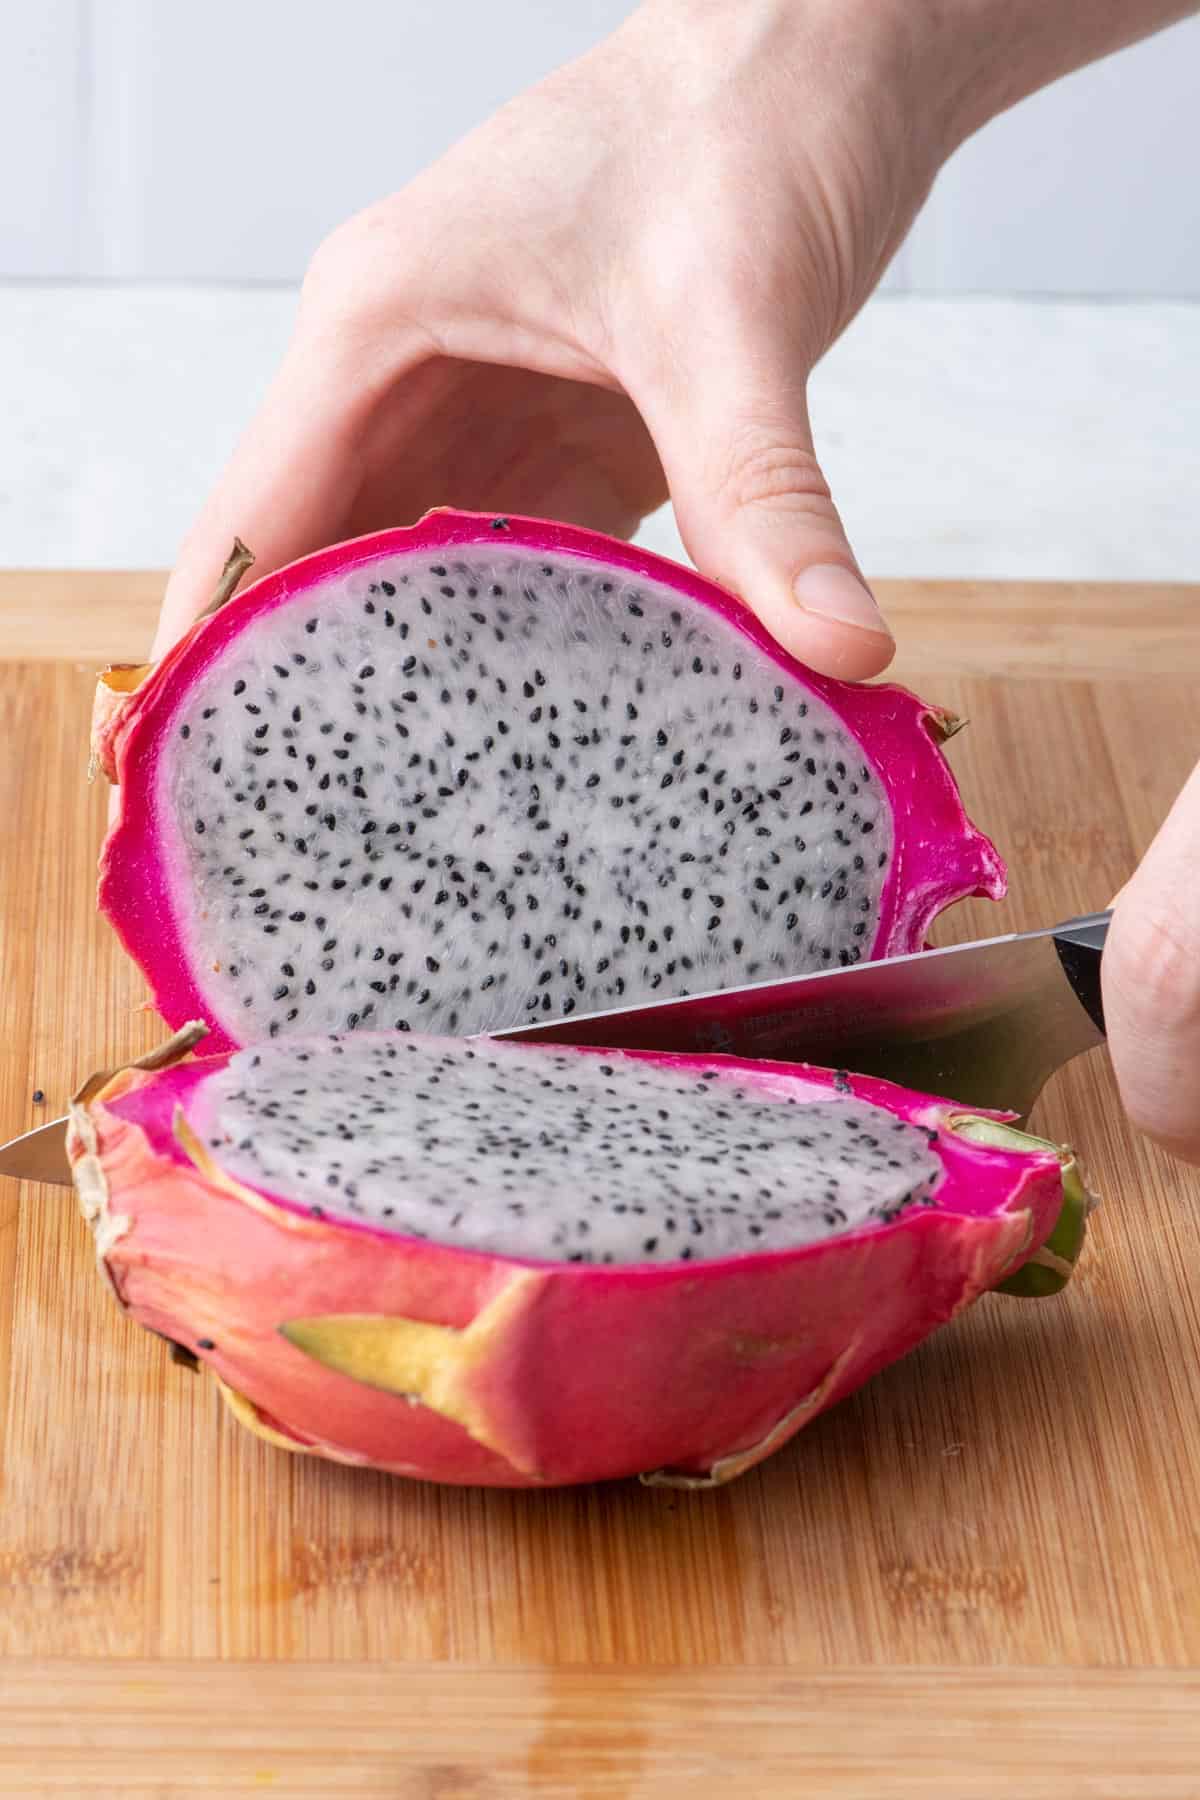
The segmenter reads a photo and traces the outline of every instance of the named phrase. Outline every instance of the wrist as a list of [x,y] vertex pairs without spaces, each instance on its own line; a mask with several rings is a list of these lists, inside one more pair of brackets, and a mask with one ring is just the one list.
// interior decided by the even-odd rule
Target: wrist
[[1196,0],[644,0],[626,24],[666,34],[673,54],[689,62],[731,54],[736,45],[768,34],[779,57],[794,57],[797,72],[832,49],[840,59],[853,61],[861,80],[903,115],[910,139],[919,136],[936,166],[993,116],[1068,73],[1196,12]]
[[909,92],[932,106],[942,161],[987,121],[1059,78],[1182,19],[1197,9],[1193,0],[1003,0],[863,0],[892,14],[891,27],[905,37],[904,57],[910,67]]
[[919,140],[931,176],[968,130],[961,129],[962,91],[971,86],[971,49],[955,18],[943,19],[944,12],[957,13],[959,0],[861,0],[643,0],[615,35],[671,71],[674,88],[692,81],[705,88],[722,85],[743,57],[766,55],[773,64],[809,81],[810,92],[849,88],[870,105],[878,119],[886,114],[911,146]]

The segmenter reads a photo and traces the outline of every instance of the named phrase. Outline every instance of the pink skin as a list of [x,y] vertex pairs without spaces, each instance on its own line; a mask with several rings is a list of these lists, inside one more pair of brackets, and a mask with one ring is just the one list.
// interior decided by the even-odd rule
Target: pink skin
[[191,961],[163,847],[172,840],[173,822],[161,816],[155,779],[158,747],[171,736],[177,711],[187,704],[193,684],[252,620],[345,570],[402,552],[496,542],[582,557],[665,583],[695,604],[711,608],[730,621],[787,674],[822,698],[864,745],[885,785],[893,811],[895,842],[871,958],[919,949],[932,920],[948,905],[971,894],[1001,898],[1006,890],[1003,865],[991,842],[966,819],[957,787],[936,743],[938,712],[899,686],[855,686],[807,671],[774,641],[751,612],[730,594],[680,566],[623,542],[567,525],[510,518],[499,531],[490,515],[440,510],[429,514],[415,526],[375,534],[315,553],[255,583],[181,639],[118,713],[108,729],[121,796],[120,814],[101,855],[99,901],[129,953],[148,976],[156,1007],[173,1028],[194,1017],[210,1019],[214,1049],[236,1043],[223,1021],[212,1017],[211,1003]]
[[[725,1456],[754,1449],[792,1413],[770,1448],[908,1350],[1035,1252],[1054,1225],[1063,1193],[1057,1155],[983,1147],[947,1128],[959,1108],[873,1079],[850,1077],[852,1094],[940,1132],[936,1147],[946,1170],[934,1207],[913,1207],[896,1220],[804,1247],[696,1264],[585,1266],[527,1261],[426,1243],[361,1224],[319,1220],[278,1194],[263,1211],[208,1181],[183,1154],[171,1132],[176,1108],[202,1126],[204,1079],[228,1060],[220,1056],[155,1074],[128,1072],[90,1105],[113,1216],[129,1221],[105,1255],[120,1300],[139,1322],[194,1349],[206,1339],[216,1347],[198,1353],[276,1429],[323,1454],[443,1482],[512,1486],[559,1484],[617,1477],[666,1467],[702,1476]],[[432,1410],[328,1369],[285,1340],[277,1327],[290,1320],[339,1314],[396,1316],[464,1329],[521,1275],[530,1286],[469,1377],[472,1398],[490,1424],[491,1447]],[[658,1059],[686,1069],[723,1068],[772,1092],[829,1093],[836,1080],[831,1072],[790,1065],[690,1057]]]

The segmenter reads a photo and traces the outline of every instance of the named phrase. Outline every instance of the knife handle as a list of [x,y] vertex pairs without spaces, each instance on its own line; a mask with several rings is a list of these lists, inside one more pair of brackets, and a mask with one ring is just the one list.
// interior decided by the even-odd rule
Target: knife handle
[[1111,910],[1070,920],[1056,927],[1053,933],[1054,942],[1061,964],[1074,993],[1100,1032],[1106,1033],[1100,979],[1101,959],[1111,918]]

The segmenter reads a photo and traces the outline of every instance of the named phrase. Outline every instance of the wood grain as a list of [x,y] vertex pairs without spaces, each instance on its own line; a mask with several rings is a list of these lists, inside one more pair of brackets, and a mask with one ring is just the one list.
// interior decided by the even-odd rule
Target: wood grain
[[365,1668],[336,1663],[299,1666],[73,1662],[0,1667],[0,1780],[5,1796],[102,1795],[141,1800],[190,1795],[380,1796],[392,1800],[694,1800],[816,1796],[821,1800],[1018,1800],[1195,1800],[1200,1793],[1200,1678],[1193,1672],[1003,1670],[982,1675],[953,1668],[787,1672],[770,1667],[719,1667],[696,1672],[381,1663]]
[[[1200,1795],[1200,1537],[1200,1319],[1194,1279],[1200,1182],[1125,1131],[1103,1054],[1059,1076],[1039,1108],[1042,1129],[1081,1146],[1104,1197],[1077,1280],[1054,1302],[990,1298],[729,1490],[692,1496],[621,1485],[531,1496],[437,1490],[283,1455],[232,1427],[207,1382],[170,1365],[160,1344],[127,1324],[96,1280],[88,1237],[64,1191],[0,1184],[0,1648],[10,1659],[0,1691],[0,1792],[15,1793],[353,1792],[435,1796],[668,1793],[829,1794],[888,1795]],[[1104,904],[1133,867],[1200,747],[1200,592],[901,586],[891,608],[906,634],[905,677],[973,722],[949,747],[971,810],[1011,859],[1012,897],[1002,908],[972,902],[943,924],[943,937],[1030,924]],[[139,656],[150,631],[160,577],[0,575],[0,794],[5,840],[0,865],[0,1138],[60,1109],[82,1072],[142,1051],[160,1036],[133,972],[93,913],[93,872],[106,795],[84,781],[91,672],[104,655]],[[119,1773],[121,1755],[152,1743],[161,1762]]]
[[[929,682],[947,676],[1017,676],[1029,680],[1077,681],[1125,675],[1171,675],[1188,666],[1195,655],[1196,588],[1180,584],[1033,582],[1028,583],[880,581],[876,588],[901,644],[894,671],[900,680]],[[97,667],[111,661],[140,661],[148,652],[166,579],[165,571],[0,570],[0,619],[3,623],[2,653],[11,659],[78,661]]]

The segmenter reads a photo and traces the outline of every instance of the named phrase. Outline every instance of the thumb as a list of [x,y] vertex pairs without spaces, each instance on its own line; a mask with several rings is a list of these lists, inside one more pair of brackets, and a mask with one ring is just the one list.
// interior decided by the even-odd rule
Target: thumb
[[[786,350],[774,356],[727,355],[709,348],[684,362],[687,379],[669,384],[672,390],[637,398],[664,465],[682,539],[700,571],[736,592],[786,650],[814,669],[846,679],[859,680],[883,670],[895,653],[893,637],[857,564],[814,451],[803,378]],[[719,381],[705,374],[719,369]]]
[[1185,1160],[1200,1162],[1200,900],[1195,875],[1200,863],[1200,771],[1194,771],[1136,872],[1117,895],[1102,966],[1104,1003],[1110,1049],[1124,1105],[1133,1123]]

